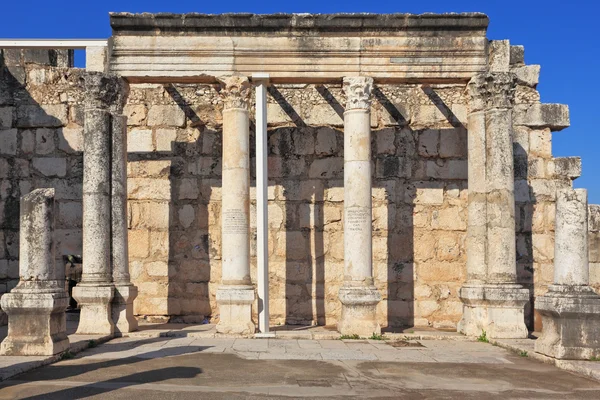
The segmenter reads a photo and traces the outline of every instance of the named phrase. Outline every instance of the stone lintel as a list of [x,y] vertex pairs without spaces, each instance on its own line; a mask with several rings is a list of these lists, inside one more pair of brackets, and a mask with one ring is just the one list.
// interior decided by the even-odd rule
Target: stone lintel
[[217,77],[237,73],[248,76],[259,72],[268,73],[273,83],[339,82],[344,76],[369,75],[379,82],[444,82],[465,83],[475,74],[483,72],[487,69],[486,32],[488,17],[482,14],[431,14],[417,15],[395,14],[226,14],[216,15],[194,14],[139,14],[117,13],[110,16],[113,33],[109,69],[131,82],[191,82],[210,81]]

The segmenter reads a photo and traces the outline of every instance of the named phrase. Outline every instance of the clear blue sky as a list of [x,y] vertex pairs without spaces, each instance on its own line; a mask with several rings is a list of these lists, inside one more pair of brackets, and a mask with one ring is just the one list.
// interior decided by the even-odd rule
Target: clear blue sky
[[105,38],[111,35],[108,15],[109,11],[148,12],[200,12],[204,13],[247,12],[261,13],[288,12],[330,13],[337,12],[415,13],[432,12],[484,12],[491,18],[487,36],[491,39],[510,39],[512,44],[524,45],[526,63],[542,65],[539,89],[543,102],[569,104],[571,113],[571,127],[553,135],[553,151],[555,156],[581,156],[583,160],[583,174],[574,184],[589,189],[589,203],[600,203],[600,136],[597,128],[600,103],[595,96],[600,92],[600,47],[598,37],[600,2],[577,0],[566,1],[552,0],[448,0],[396,1],[385,0],[361,1],[350,0],[342,1],[307,0],[299,1],[237,1],[190,1],[65,0],[61,1],[43,0],[2,0],[2,22],[0,26],[0,37],[9,38]]

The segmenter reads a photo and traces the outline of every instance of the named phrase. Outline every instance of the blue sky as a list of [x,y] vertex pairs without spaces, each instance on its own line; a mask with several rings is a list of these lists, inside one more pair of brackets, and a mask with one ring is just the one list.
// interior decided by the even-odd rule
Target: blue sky
[[0,38],[105,38],[111,35],[108,15],[109,11],[148,12],[200,12],[204,13],[247,12],[263,13],[290,12],[330,13],[335,12],[417,13],[430,12],[484,12],[491,18],[487,36],[491,39],[509,39],[512,44],[524,45],[526,63],[542,65],[539,87],[542,102],[569,104],[571,113],[571,127],[553,135],[553,152],[555,156],[581,156],[583,160],[583,175],[575,181],[575,186],[589,189],[589,202],[600,204],[600,137],[595,116],[600,114],[598,101],[595,96],[600,90],[600,47],[597,36],[600,2],[576,0],[567,1],[551,0],[492,0],[450,1],[446,0],[404,1],[377,0],[373,1],[313,1],[237,1],[162,1],[90,0],[69,1],[33,0],[25,1],[3,0],[1,8],[4,17],[0,29]]

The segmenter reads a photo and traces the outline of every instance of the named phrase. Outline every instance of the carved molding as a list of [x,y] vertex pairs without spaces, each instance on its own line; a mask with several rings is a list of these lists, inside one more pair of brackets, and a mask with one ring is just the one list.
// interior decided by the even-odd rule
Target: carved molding
[[373,85],[373,78],[357,76],[358,77],[344,77],[343,82],[343,89],[347,97],[346,106],[346,110],[357,109],[370,109],[371,103],[371,96]]
[[252,86],[247,76],[234,75],[233,76],[229,76],[218,78],[219,84],[218,90],[220,95],[224,102],[224,109],[240,108],[247,110],[249,109]]
[[469,97],[469,106],[471,112],[479,111],[487,109],[500,108],[512,108],[514,105],[514,96],[516,88],[516,76],[512,73],[487,73],[474,76],[467,85],[467,89]]

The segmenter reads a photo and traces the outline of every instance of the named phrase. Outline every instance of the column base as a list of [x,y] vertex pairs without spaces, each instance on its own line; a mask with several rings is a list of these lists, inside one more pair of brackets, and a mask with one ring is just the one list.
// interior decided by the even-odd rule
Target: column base
[[525,305],[530,301],[530,291],[517,284],[501,284],[497,285],[490,284],[486,285],[465,285],[460,290],[460,298],[463,303],[463,315],[457,327],[459,332],[469,336],[480,336],[484,331],[488,338],[527,338],[529,333],[525,323],[524,311]]
[[112,320],[114,324],[114,330],[115,336],[122,336],[123,333],[127,333],[135,331],[138,329],[138,322],[133,313],[133,303],[138,294],[137,287],[131,284],[125,285],[120,285],[116,284],[114,292],[114,297],[112,301]]
[[381,299],[381,295],[377,289],[373,286],[362,286],[358,287],[344,286],[339,289],[339,298],[342,305],[341,317],[336,326],[341,335],[358,335],[362,337],[368,337],[374,334],[380,335],[381,329],[376,317],[376,308]]
[[253,286],[222,286],[217,290],[216,297],[216,301],[219,307],[220,319],[216,327],[217,333],[249,335],[254,333],[256,328],[252,318],[252,305],[255,299],[255,294]]
[[115,330],[112,316],[112,310],[111,303],[114,296],[114,287],[111,285],[102,286],[89,284],[80,284],[73,288],[72,295],[78,303],[81,309],[79,325],[78,324],[77,334],[90,335],[113,335]]
[[557,359],[586,360],[595,357],[600,357],[600,297],[590,287],[584,286],[572,287],[552,285],[547,294],[536,299],[535,307],[542,317],[543,328],[541,337],[535,341],[535,351]]
[[2,342],[0,346],[0,354],[7,356],[49,356],[64,352],[69,349],[69,341],[66,331],[66,316],[65,311],[69,303],[69,299],[66,293],[19,293],[13,290],[13,292],[4,294],[0,300],[2,308],[8,316],[8,335]]

